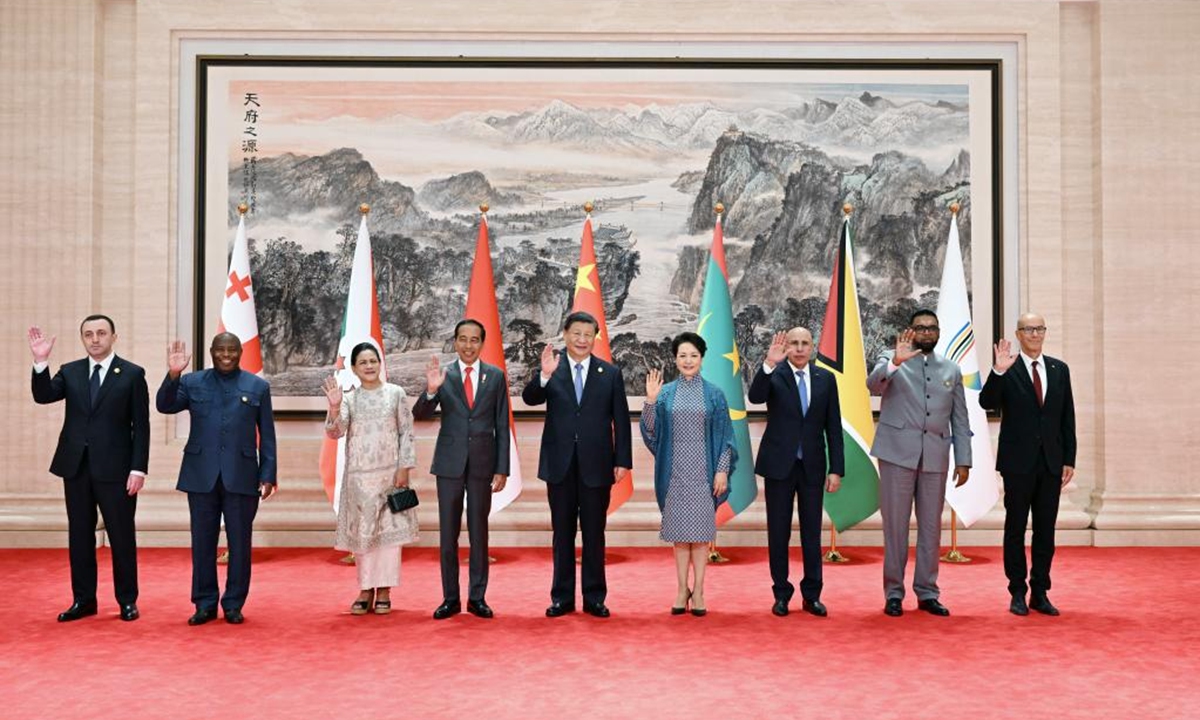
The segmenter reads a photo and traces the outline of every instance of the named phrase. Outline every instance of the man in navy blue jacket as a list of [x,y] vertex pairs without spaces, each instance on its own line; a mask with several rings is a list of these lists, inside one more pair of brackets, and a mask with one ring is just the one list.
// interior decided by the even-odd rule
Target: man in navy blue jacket
[[837,492],[845,469],[839,397],[834,375],[810,362],[814,347],[812,332],[801,326],[776,334],[761,368],[756,372],[747,394],[751,403],[767,403],[767,424],[759,449],[754,472],[763,476],[767,515],[769,560],[775,602],[771,611],[778,616],[785,616],[795,587],[789,582],[788,553],[794,504],[798,508],[804,575],[800,585],[803,610],[822,618],[828,611],[820,600],[823,578],[820,538],[824,491]]
[[521,394],[528,406],[547,404],[540,454],[538,477],[546,482],[551,515],[554,572],[547,617],[558,617],[575,610],[574,538],[578,527],[582,542],[581,582],[584,612],[599,618],[611,615],[605,603],[607,589],[604,564],[606,515],[613,484],[623,478],[632,468],[632,434],[623,377],[619,368],[592,355],[599,324],[591,314],[573,311],[564,324],[565,353],[558,354],[548,343],[541,356],[540,375],[532,378]]
[[[242,347],[237,336],[225,331],[214,337],[210,349],[213,368],[183,375],[191,359],[182,341],[172,342],[168,350],[168,373],[157,393],[156,406],[160,413],[174,414],[188,409],[192,424],[176,488],[187,493],[191,520],[193,578],[191,599],[197,610],[187,623],[198,626],[216,618],[219,598],[227,623],[242,624],[242,607],[249,592],[252,526],[260,501],[273,495],[276,485],[276,445],[269,384],[263,379],[239,369]],[[229,556],[225,594],[220,597],[216,566],[221,519],[225,522]]]

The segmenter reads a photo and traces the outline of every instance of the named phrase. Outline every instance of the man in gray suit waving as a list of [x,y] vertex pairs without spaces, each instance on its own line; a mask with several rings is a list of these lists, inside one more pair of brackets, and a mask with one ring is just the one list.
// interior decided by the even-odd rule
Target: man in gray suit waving
[[939,600],[940,591],[937,584],[941,521],[951,445],[955,456],[955,482],[958,487],[967,481],[971,464],[971,432],[959,365],[934,353],[939,337],[938,319],[931,310],[919,310],[912,315],[909,327],[899,335],[895,351],[882,355],[867,380],[871,394],[881,396],[880,415],[871,454],[879,460],[881,512],[885,544],[884,581],[885,615],[901,616],[910,519],[915,498],[918,535],[913,587],[920,609],[939,616],[949,616],[949,611]]
[[435,356],[431,358],[426,369],[427,389],[414,403],[413,412],[416,419],[430,419],[441,405],[441,426],[436,443],[431,472],[437,477],[443,602],[433,613],[434,619],[445,619],[461,612],[458,550],[465,495],[469,544],[469,570],[468,611],[480,618],[492,618],[494,613],[485,600],[488,577],[488,518],[491,508],[491,494],[504,489],[509,471],[510,434],[508,389],[505,375],[498,367],[482,362],[479,358],[486,332],[482,324],[474,319],[465,319],[456,324],[454,344],[458,359],[444,369]]

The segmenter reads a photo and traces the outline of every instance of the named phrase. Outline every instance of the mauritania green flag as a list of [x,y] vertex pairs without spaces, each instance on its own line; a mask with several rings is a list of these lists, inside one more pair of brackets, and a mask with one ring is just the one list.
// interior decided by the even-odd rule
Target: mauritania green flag
[[754,464],[749,435],[740,357],[735,338],[733,316],[723,242],[721,218],[719,213],[714,228],[713,239],[700,308],[697,332],[706,342],[708,348],[703,361],[701,374],[703,378],[719,387],[725,395],[733,425],[738,461],[730,480],[730,493],[728,499],[717,508],[716,520],[718,527],[731,519],[751,504],[757,495],[757,485],[753,470]]
[[879,508],[878,469],[869,451],[875,434],[869,392],[866,384],[867,372],[848,215],[844,221],[831,282],[831,288],[817,354],[817,364],[835,374],[841,409],[846,473],[839,492],[824,494],[824,508],[839,533],[866,519]]

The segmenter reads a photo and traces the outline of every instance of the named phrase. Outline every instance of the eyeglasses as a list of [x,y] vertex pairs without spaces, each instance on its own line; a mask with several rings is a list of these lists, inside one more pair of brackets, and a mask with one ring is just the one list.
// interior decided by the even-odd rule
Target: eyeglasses
[[1020,332],[1031,335],[1044,335],[1047,331],[1047,326],[1027,326],[1016,329]]
[[927,326],[923,325],[921,326],[912,326],[911,328],[912,332],[917,333],[937,333],[941,330],[938,326]]

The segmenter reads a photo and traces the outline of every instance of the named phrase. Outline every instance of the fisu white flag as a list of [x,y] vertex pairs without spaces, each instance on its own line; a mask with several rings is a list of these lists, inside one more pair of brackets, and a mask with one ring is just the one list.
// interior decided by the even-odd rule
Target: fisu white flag
[[952,218],[943,270],[937,312],[941,333],[935,352],[957,363],[961,370],[971,430],[973,466],[967,483],[960,487],[954,486],[952,461],[945,498],[967,528],[989,511],[999,499],[999,486],[996,475],[986,413],[978,402],[982,381],[976,348],[956,216]]

